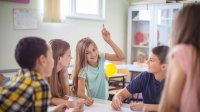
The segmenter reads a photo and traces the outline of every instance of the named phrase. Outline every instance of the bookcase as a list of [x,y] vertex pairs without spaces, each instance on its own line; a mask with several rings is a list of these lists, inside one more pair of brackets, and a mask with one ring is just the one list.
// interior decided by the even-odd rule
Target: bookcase
[[164,3],[162,4],[147,4],[133,5],[129,7],[128,17],[128,21],[127,48],[127,63],[130,64],[142,64],[147,60],[150,55],[152,48],[159,45],[170,45],[170,32],[171,34],[173,20],[177,12],[183,7],[183,3]]

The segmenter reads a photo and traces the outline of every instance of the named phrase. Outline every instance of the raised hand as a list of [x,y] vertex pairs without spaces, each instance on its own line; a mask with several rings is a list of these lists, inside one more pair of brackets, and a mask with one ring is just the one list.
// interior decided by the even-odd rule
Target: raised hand
[[107,42],[112,39],[110,37],[110,32],[108,31],[107,30],[104,26],[104,25],[103,23],[103,28],[101,32],[102,32],[102,36],[105,41]]

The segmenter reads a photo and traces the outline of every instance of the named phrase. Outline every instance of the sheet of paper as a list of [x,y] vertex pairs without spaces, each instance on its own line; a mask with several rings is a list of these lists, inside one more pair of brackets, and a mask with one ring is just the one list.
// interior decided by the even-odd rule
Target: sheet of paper
[[[133,112],[135,111],[131,111],[130,108],[125,107],[121,107],[121,109],[122,110],[118,111],[113,110],[110,104],[102,102],[95,102],[94,104],[88,107],[89,106],[84,106],[84,112]],[[54,108],[55,110],[55,106],[52,106],[48,108],[48,110],[49,112],[53,110]],[[66,112],[73,112],[73,108],[68,109],[70,110],[66,110]],[[134,112],[138,112],[140,111],[136,111]]]
[[13,9],[14,23],[14,28],[17,29],[37,29],[38,25],[38,20],[36,11],[32,9],[24,8],[15,8],[17,9]]

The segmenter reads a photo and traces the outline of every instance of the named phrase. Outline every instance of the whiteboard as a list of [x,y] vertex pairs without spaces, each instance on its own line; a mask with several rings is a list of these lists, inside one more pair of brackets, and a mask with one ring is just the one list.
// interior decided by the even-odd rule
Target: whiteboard
[[14,29],[37,29],[38,25],[38,22],[36,10],[32,9],[24,8],[15,8],[14,10],[13,8],[14,23]]

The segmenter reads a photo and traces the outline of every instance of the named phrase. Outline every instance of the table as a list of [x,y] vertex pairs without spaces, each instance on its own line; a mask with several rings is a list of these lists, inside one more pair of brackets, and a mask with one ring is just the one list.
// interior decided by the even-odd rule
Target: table
[[[84,108],[84,112],[116,112],[116,111],[112,109],[111,105],[111,101],[99,99],[95,99],[94,97],[94,104],[88,107],[86,105]],[[129,104],[123,104],[121,108],[121,111],[119,112],[143,112],[141,111],[131,111],[129,107]],[[48,107],[48,112],[51,112],[55,107],[56,106],[52,106]],[[70,110],[66,110],[66,112],[72,112],[73,110],[73,108],[68,109]]]
[[143,67],[131,64],[125,64],[123,65],[116,65],[117,68],[128,69],[130,71],[141,72],[146,71],[149,69],[147,67]]
[[131,64],[126,64],[122,65],[117,65],[115,66],[119,69],[128,69],[131,73],[131,80],[136,72],[137,74],[148,70],[148,68],[147,67],[143,67]]

